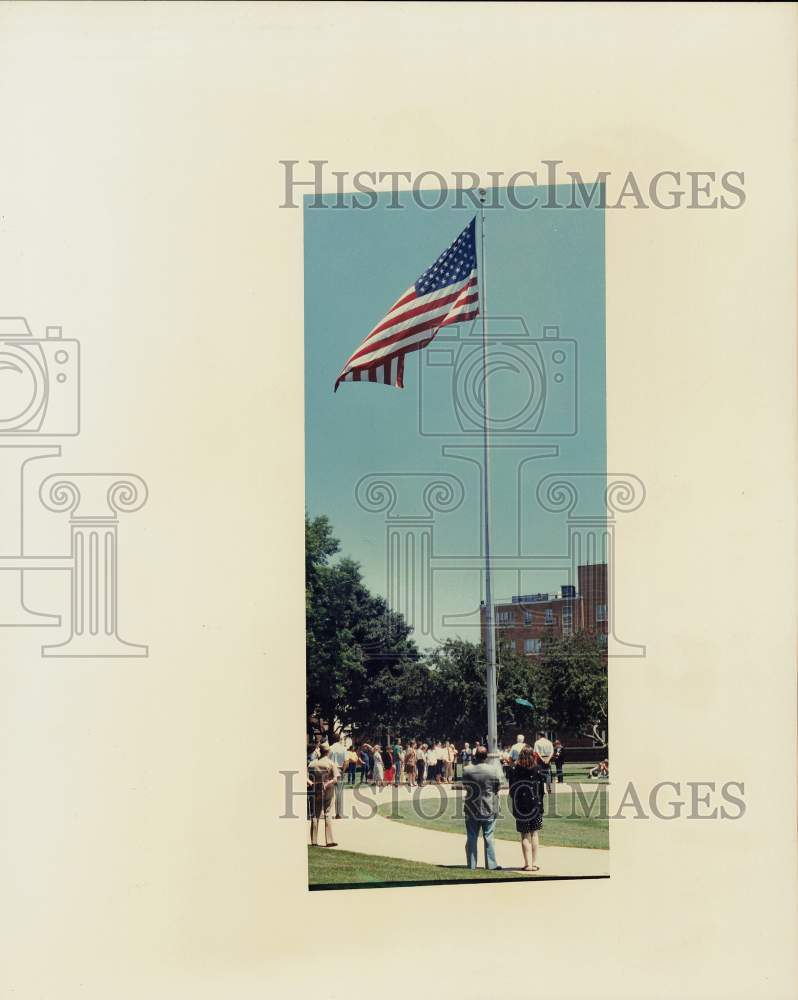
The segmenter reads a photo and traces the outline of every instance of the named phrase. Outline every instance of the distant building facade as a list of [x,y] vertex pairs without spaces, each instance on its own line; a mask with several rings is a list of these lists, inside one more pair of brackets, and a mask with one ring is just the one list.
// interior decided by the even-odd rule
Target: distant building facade
[[[608,626],[607,565],[604,563],[578,566],[578,586],[564,584],[558,593],[542,593],[514,596],[507,602],[494,603],[495,624],[497,645],[503,643],[520,655],[540,656],[546,638],[567,636],[580,631],[596,635],[598,642],[606,648]],[[486,637],[486,607],[481,607],[481,630],[483,643]]]

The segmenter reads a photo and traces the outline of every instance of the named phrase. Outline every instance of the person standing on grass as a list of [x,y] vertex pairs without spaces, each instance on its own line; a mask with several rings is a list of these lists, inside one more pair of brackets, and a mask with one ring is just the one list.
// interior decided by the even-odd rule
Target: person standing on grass
[[416,759],[417,784],[420,788],[424,784],[426,768],[426,754],[427,748],[426,744],[422,743],[417,752]]
[[404,769],[408,788],[412,788],[416,781],[416,767],[417,753],[415,741],[411,741],[405,751],[404,758]]
[[494,837],[495,824],[499,813],[499,790],[501,783],[501,774],[495,763],[487,761],[487,747],[480,745],[475,748],[473,763],[464,768],[463,783],[465,790],[464,807],[466,834],[466,861],[469,869],[477,869],[477,860],[479,833],[482,832],[484,843],[485,867],[489,870],[500,870],[500,866],[496,864]]
[[392,752],[390,746],[386,744],[383,750],[384,772],[384,783],[388,785],[392,784],[394,779],[394,762]]
[[542,731],[538,733],[536,741],[533,748],[540,758],[540,766],[544,777],[547,793],[551,795],[551,772],[550,763],[554,754],[554,746]]
[[437,752],[434,744],[430,743],[426,752],[427,770],[427,783],[431,783],[437,781],[437,765],[438,761]]
[[348,762],[348,750],[342,733],[334,744],[329,749],[329,758],[336,767],[339,774],[339,779],[335,786],[335,818],[339,819],[343,818],[343,793],[344,789],[343,778]]
[[553,761],[556,769],[557,779],[557,783],[563,783],[564,779],[564,764],[566,759],[565,750],[560,740],[556,739],[554,742],[554,754]]
[[355,748],[354,744],[352,744],[347,753],[347,784],[354,786],[355,782],[355,776],[359,761],[359,756]]
[[340,783],[340,772],[330,757],[330,746],[323,743],[319,749],[319,756],[308,763],[308,786],[312,799],[310,834],[311,846],[318,846],[318,827],[320,818],[324,817],[325,847],[335,847],[332,820],[330,815],[333,803],[335,787]]
[[525,745],[525,736],[522,734],[517,734],[516,743],[511,747],[510,752],[511,760],[514,765],[517,761],[521,751]]
[[539,871],[537,861],[539,846],[539,831],[542,827],[543,818],[544,778],[538,754],[530,747],[524,746],[509,775],[509,794],[511,810],[516,822],[516,828],[520,835],[524,866],[523,871]]
[[377,787],[381,788],[384,783],[384,765],[382,756],[379,745],[375,745],[372,749],[373,764],[372,767],[372,783]]
[[369,749],[368,744],[363,744],[359,749],[358,755],[360,766],[360,784],[366,783],[370,769],[369,754]]
[[453,742],[449,741],[447,744],[446,777],[447,782],[451,784],[454,780],[455,776],[455,767],[457,756],[456,748]]
[[394,782],[397,787],[399,786],[404,762],[404,751],[400,740],[397,738],[392,748],[392,753],[394,769]]
[[447,752],[441,741],[436,741],[436,781],[439,783],[443,783],[445,776],[445,769],[447,758]]

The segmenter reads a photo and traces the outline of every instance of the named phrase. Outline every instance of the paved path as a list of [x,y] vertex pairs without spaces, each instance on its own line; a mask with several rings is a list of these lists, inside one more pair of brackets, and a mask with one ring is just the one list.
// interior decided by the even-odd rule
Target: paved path
[[[465,835],[428,829],[377,815],[366,818],[335,820],[335,838],[341,849],[451,867],[465,864]],[[550,847],[543,845],[537,858],[541,870],[536,873],[523,873],[531,876],[577,876],[609,874],[609,851],[596,849]],[[519,870],[523,863],[520,842],[495,838],[497,863],[505,869]],[[379,804],[390,803],[394,789],[386,788],[377,791],[375,798]],[[421,789],[421,798],[439,800],[440,791],[434,787]],[[400,802],[410,797],[407,790],[400,788],[397,793]],[[351,812],[350,798],[347,794],[345,801],[346,814]],[[457,791],[446,789],[446,795],[458,795]],[[366,814],[369,810],[361,805],[360,812]],[[480,843],[480,862],[484,858]],[[368,793],[368,801],[372,801],[372,793]]]

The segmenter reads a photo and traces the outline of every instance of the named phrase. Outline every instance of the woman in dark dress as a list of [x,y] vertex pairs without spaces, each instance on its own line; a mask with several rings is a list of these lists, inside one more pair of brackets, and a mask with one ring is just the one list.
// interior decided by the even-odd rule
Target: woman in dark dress
[[383,751],[384,773],[384,780],[386,784],[392,784],[395,776],[394,763],[394,758],[392,750],[389,744],[387,742]]
[[516,828],[520,835],[524,864],[523,871],[538,871],[540,867],[536,864],[539,845],[539,831],[542,827],[545,780],[541,767],[541,759],[530,746],[524,745],[520,752],[517,762],[509,772],[509,794],[512,812],[516,822]]

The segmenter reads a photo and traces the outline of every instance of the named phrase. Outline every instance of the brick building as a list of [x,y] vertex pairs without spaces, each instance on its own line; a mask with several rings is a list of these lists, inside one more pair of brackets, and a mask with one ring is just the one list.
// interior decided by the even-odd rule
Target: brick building
[[[507,643],[518,653],[533,656],[540,655],[543,638],[559,637],[583,631],[596,635],[599,642],[606,646],[608,630],[607,568],[606,563],[578,566],[578,587],[563,584],[559,593],[543,593],[515,596],[508,602],[498,602],[494,604],[497,645]],[[481,610],[481,624],[483,643],[485,639],[485,609],[484,604]]]

